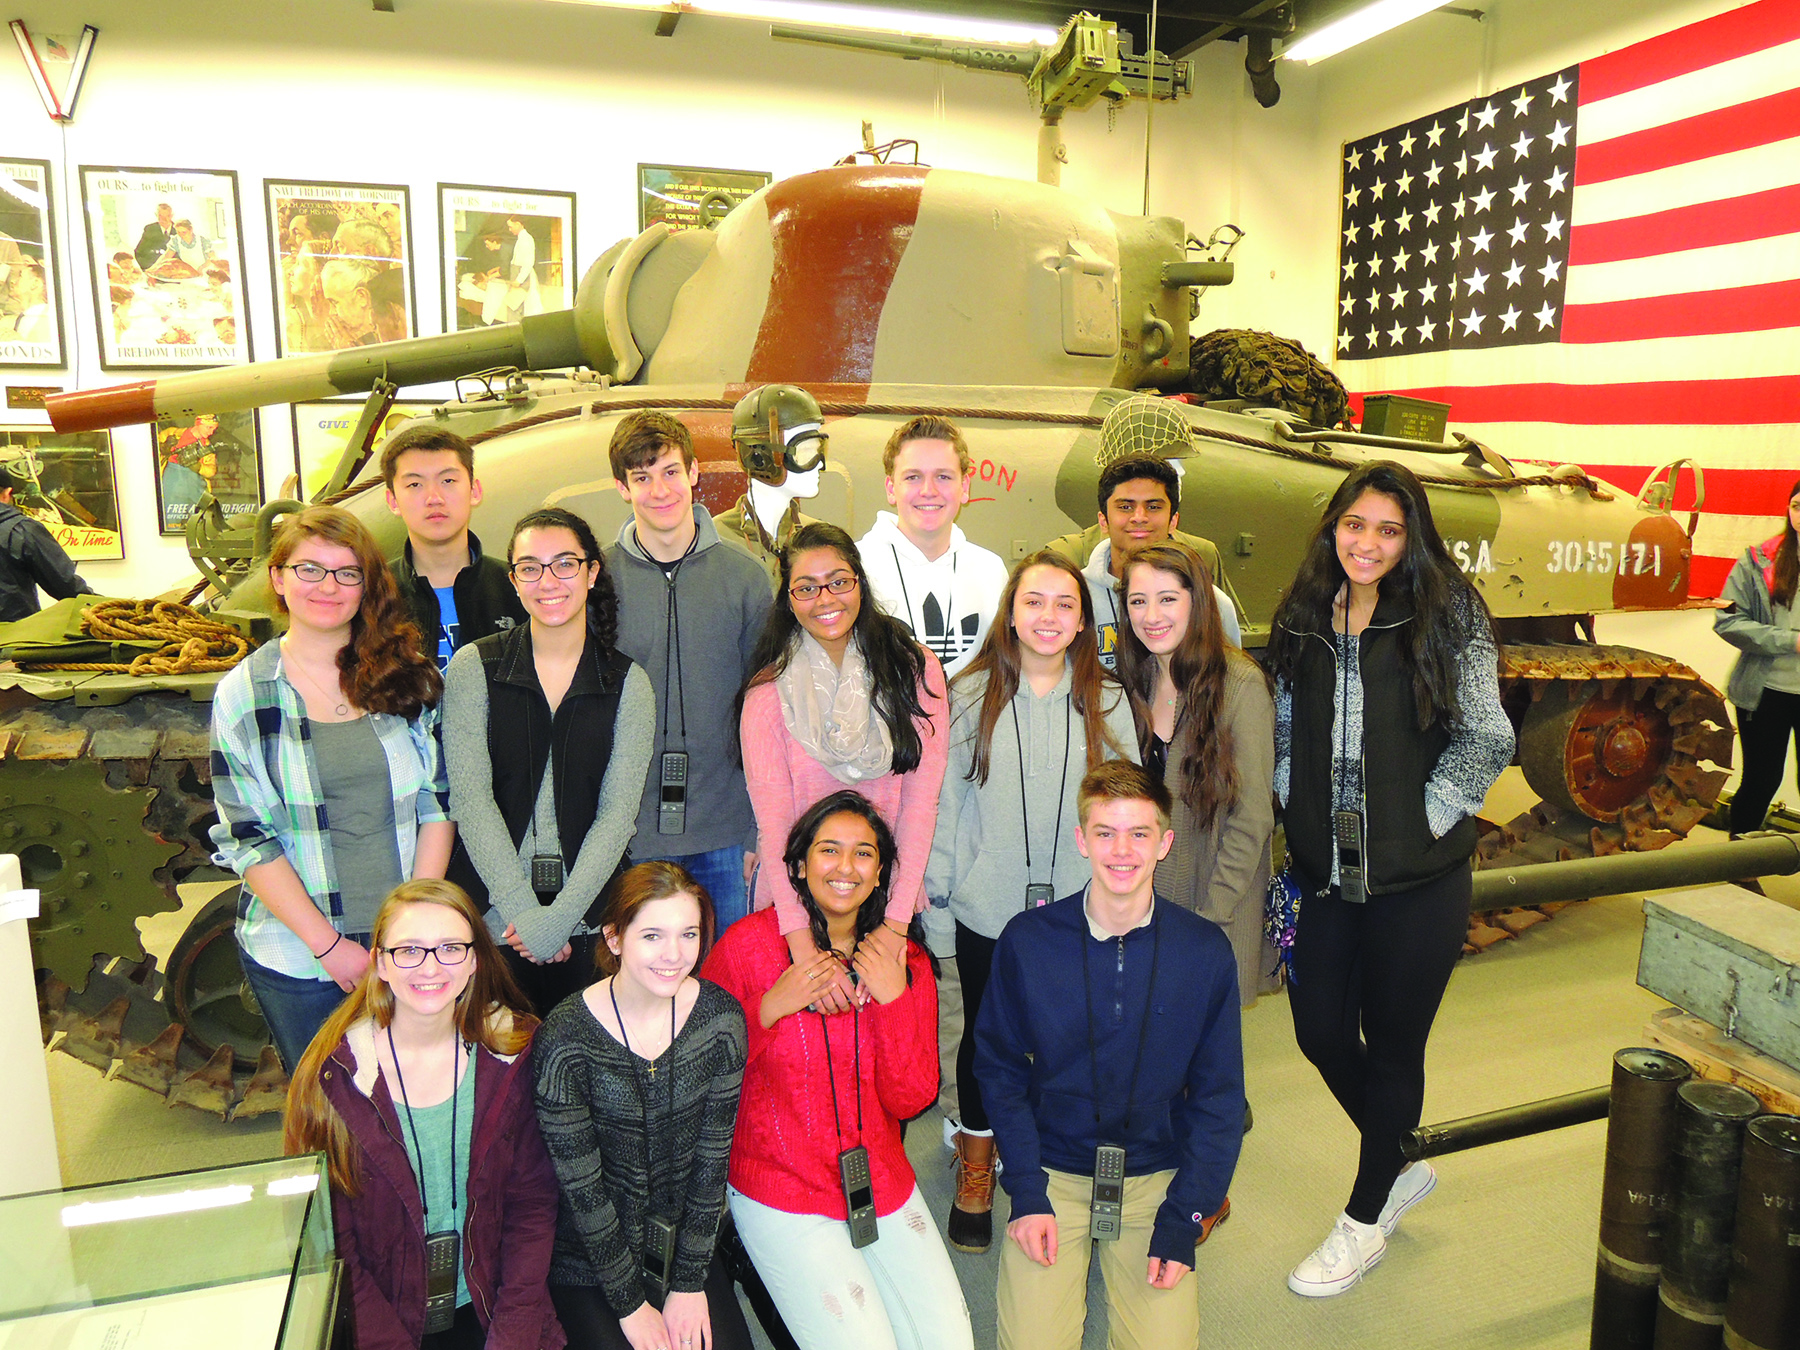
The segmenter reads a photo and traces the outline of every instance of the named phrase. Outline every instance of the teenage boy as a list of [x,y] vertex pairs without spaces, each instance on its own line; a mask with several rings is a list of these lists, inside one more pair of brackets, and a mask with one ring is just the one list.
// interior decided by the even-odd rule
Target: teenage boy
[[388,508],[405,522],[409,538],[395,572],[399,592],[428,649],[434,646],[441,671],[458,648],[527,620],[504,561],[485,555],[478,538],[468,529],[473,508],[482,500],[482,486],[474,474],[474,449],[461,435],[428,421],[404,426],[385,442],[380,461]]
[[[1119,592],[1124,558],[1134,549],[1170,540],[1179,521],[1180,479],[1174,464],[1158,455],[1135,455],[1113,460],[1101,474],[1097,494],[1099,528],[1105,532],[1082,567],[1094,609],[1102,665],[1116,669],[1119,627],[1126,621],[1123,597]],[[1180,539],[1198,552],[1214,578],[1213,592],[1227,641],[1241,646],[1242,640],[1236,605],[1218,584],[1219,562],[1217,548],[1208,541],[1184,535]],[[1066,545],[1074,536],[1066,536],[1051,547]]]
[[[1013,1203],[997,1293],[1000,1350],[1073,1350],[1081,1344],[1091,1246],[1098,1241],[1114,1346],[1126,1350],[1194,1350],[1199,1341],[1199,1300],[1188,1280],[1210,1216],[1222,1209],[1239,1153],[1245,1104],[1235,962],[1229,942],[1217,925],[1153,895],[1154,867],[1172,846],[1169,793],[1138,765],[1112,760],[1087,773],[1078,792],[1077,846],[1093,867],[1086,890],[1013,917],[999,939],[977,1026],[976,1069],[1005,1168],[1000,1178]],[[1096,1178],[1097,1167],[1116,1171],[1116,1187]]]
[[656,695],[657,739],[639,812],[633,852],[634,861],[666,859],[683,865],[713,898],[718,932],[747,913],[746,873],[754,861],[744,845],[755,838],[754,820],[736,750],[735,696],[750,673],[754,646],[772,604],[768,577],[750,553],[723,540],[706,508],[693,499],[700,472],[687,427],[667,412],[645,411],[627,414],[615,429],[608,449],[616,486],[633,510],[604,559],[618,598],[618,648],[646,671]]

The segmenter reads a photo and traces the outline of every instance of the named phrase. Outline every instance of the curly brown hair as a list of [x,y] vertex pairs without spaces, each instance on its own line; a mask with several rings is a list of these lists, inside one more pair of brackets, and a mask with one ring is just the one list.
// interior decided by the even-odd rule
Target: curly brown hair
[[[397,585],[373,534],[359,519],[340,507],[312,505],[286,518],[276,532],[267,562],[272,574],[285,566],[304,539],[318,538],[353,551],[364,576],[361,603],[350,625],[350,639],[338,653],[340,687],[354,707],[414,719],[424,707],[436,705],[442,691],[442,679],[434,660],[423,653],[421,636],[399,596]],[[281,614],[289,612],[284,598],[277,591],[274,603]]]

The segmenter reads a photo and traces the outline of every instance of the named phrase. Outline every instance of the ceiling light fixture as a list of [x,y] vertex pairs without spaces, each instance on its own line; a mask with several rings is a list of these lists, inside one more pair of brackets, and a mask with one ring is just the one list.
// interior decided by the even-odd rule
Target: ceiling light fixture
[[945,38],[989,44],[1048,46],[1056,40],[1059,31],[1052,26],[981,19],[954,15],[807,0],[684,0],[671,4],[657,4],[639,0],[563,0],[567,3],[580,3],[653,12],[741,18],[828,28],[863,30]]
[[1310,63],[1320,61],[1441,7],[1445,0],[1376,0],[1376,2],[1354,11],[1309,33],[1286,47],[1281,55],[1283,59]]

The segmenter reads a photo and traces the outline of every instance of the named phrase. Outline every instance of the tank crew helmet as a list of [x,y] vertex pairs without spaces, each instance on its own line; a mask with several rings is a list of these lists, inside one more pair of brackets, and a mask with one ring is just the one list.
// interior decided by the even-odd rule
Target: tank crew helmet
[[1192,445],[1189,423],[1167,399],[1137,394],[1119,401],[1106,415],[1100,433],[1100,444],[1095,456],[1095,465],[1102,473],[1114,462],[1127,457],[1146,456],[1168,459],[1184,458],[1191,453]]
[[797,386],[773,384],[754,389],[735,404],[732,417],[732,438],[740,464],[750,478],[776,487],[785,482],[789,474],[804,474],[820,467],[824,463],[828,438],[823,428],[823,416],[813,396]]

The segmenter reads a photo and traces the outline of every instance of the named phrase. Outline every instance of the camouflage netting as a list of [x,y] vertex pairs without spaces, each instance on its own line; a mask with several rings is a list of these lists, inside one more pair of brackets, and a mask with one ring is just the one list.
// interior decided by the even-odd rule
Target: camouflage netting
[[1258,404],[1287,407],[1317,426],[1333,427],[1348,416],[1349,407],[1346,389],[1337,376],[1295,341],[1255,330],[1220,329],[1191,340],[1189,390],[1207,400],[1244,399]]
[[1102,425],[1099,448],[1095,455],[1096,467],[1103,472],[1116,460],[1130,456],[1185,456],[1192,451],[1191,430],[1186,418],[1163,398],[1139,394],[1123,399],[1110,410]]

